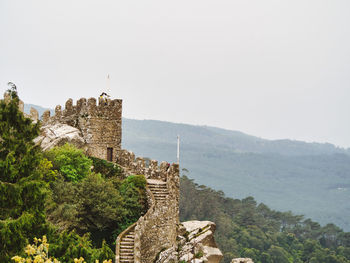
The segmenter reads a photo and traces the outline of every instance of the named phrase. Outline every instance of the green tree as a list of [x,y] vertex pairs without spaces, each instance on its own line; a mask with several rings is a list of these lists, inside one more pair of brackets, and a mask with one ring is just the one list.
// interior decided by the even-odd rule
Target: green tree
[[[125,201],[125,207],[127,211],[126,219],[125,224],[129,225],[134,222],[136,222],[141,215],[147,210],[147,199],[145,190],[147,181],[143,175],[133,175],[126,178],[122,183],[120,187],[120,192],[123,197]],[[125,228],[124,226],[121,228]]]
[[96,173],[99,173],[106,178],[110,178],[118,176],[121,176],[122,170],[117,164],[101,159],[94,157],[89,157],[93,162],[93,169],[92,171]]
[[34,124],[30,119],[25,117],[18,107],[19,99],[15,88],[8,90],[8,100],[0,102],[0,262],[10,262],[9,257],[21,251],[22,247],[35,236],[41,236],[45,230],[45,216],[44,205],[47,193],[48,192],[45,181],[41,180],[44,176],[38,168],[42,160],[41,150],[33,143],[33,139],[39,135],[39,123]]
[[270,255],[270,257],[271,263],[288,263],[293,262],[289,260],[290,255],[288,255],[288,252],[287,252],[282,248],[278,246],[271,246],[271,247],[268,251],[268,252]]
[[46,153],[47,158],[51,161],[55,169],[56,169],[64,176],[66,180],[76,182],[86,177],[89,173],[93,162],[85,154],[84,156],[83,150],[78,149],[72,145],[67,143],[60,147],[55,147],[50,150]]

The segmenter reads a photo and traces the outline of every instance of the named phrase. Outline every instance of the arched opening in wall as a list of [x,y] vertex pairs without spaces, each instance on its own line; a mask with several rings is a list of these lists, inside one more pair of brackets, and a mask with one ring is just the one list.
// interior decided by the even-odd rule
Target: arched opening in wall
[[113,148],[108,147],[107,150],[107,161],[108,161],[112,162],[113,160]]

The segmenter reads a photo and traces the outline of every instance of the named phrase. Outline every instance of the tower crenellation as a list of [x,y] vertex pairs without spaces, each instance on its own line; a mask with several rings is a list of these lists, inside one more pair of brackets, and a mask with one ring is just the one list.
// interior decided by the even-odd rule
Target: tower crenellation
[[116,161],[115,155],[121,148],[122,122],[122,100],[118,99],[112,100],[100,101],[97,106],[97,100],[94,98],[81,98],[74,104],[72,98],[66,101],[64,110],[59,104],[55,108],[55,114],[50,117],[50,111],[45,111],[42,117],[42,121],[43,125],[54,123],[63,123],[78,128],[81,132],[84,139],[87,145],[87,154],[93,156],[111,161]]
[[[88,155],[116,163],[122,170],[125,176],[134,175],[144,175],[147,182],[146,192],[149,209],[139,220],[130,226],[119,235],[116,241],[116,263],[128,262],[139,263],[153,263],[162,248],[176,247],[176,238],[178,233],[179,219],[179,165],[166,162],[159,163],[155,160],[151,160],[136,156],[133,152],[121,149],[122,129],[122,100],[118,99],[98,101],[94,98],[81,98],[74,104],[72,99],[67,99],[64,110],[60,104],[56,106],[52,117],[49,111],[45,111],[41,117],[42,130],[50,130],[51,133],[56,134],[51,129],[56,126],[69,126],[79,134],[80,141],[85,148]],[[35,109],[31,109],[30,115],[25,115],[34,121],[38,121],[38,113]],[[18,106],[23,112],[23,102],[20,101]],[[5,95],[5,101],[11,98]],[[124,249],[126,243],[128,248]]]

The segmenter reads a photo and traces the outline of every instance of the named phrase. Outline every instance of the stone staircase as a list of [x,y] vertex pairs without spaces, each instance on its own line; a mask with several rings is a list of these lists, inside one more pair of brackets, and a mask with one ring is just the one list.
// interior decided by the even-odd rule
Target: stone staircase
[[[129,263],[140,262],[137,255],[138,253],[135,254],[135,227],[138,225],[139,221],[138,221],[122,233],[119,236],[117,240],[116,259],[116,263]],[[147,185],[148,189],[152,192],[155,202],[153,205],[156,207],[164,205],[169,195],[169,191],[167,187],[167,183],[163,181],[154,179],[147,179]],[[153,210],[150,210],[146,213],[152,213]]]
[[122,238],[120,244],[120,259],[119,257],[120,263],[133,263],[134,261],[134,243],[135,233],[134,231],[135,227],[134,227],[130,229],[129,230]]
[[148,179],[147,181],[147,185],[153,194],[154,197],[156,201],[156,204],[165,202],[167,197],[169,193],[166,182],[160,181],[161,180]]

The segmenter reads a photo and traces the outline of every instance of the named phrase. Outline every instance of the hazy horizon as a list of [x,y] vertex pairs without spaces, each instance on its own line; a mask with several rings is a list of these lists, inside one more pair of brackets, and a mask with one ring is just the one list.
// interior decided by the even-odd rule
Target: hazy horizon
[[96,97],[107,88],[106,77],[110,74],[110,92],[113,98],[123,98],[123,116],[127,118],[160,120],[171,122],[213,126],[242,132],[267,139],[288,139],[310,142],[331,143],[341,147],[350,147],[350,125],[348,120],[350,91],[350,25],[350,2],[345,0],[325,1],[312,0],[287,2],[271,1],[215,1],[201,0],[172,2],[156,0],[145,2],[139,0],[125,2],[103,1],[36,1],[2,0],[0,4],[0,93],[8,89],[7,82],[12,81],[17,85],[20,97],[24,102],[52,108],[59,104],[63,106],[67,98]]

